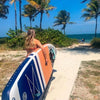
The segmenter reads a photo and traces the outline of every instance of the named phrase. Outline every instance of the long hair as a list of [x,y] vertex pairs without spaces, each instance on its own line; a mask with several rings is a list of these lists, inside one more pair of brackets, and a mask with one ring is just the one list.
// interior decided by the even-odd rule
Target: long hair
[[34,46],[34,43],[35,31],[34,29],[29,29],[27,33],[26,39],[25,42],[25,47],[26,49],[31,48],[35,47]]

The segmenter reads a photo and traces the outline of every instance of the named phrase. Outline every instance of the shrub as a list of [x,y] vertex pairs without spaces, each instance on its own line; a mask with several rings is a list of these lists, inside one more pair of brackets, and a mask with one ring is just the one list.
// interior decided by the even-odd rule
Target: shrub
[[7,43],[8,47],[12,48],[16,48],[23,47],[24,46],[24,42],[25,38],[22,34],[23,33],[19,30],[17,30],[17,34],[15,30],[12,30],[10,29],[7,34],[9,36],[8,39]]
[[6,43],[8,38],[6,37],[2,37],[4,38],[0,38],[0,44],[5,44]]
[[71,39],[67,37],[63,34],[61,34],[63,33],[58,30],[56,30],[49,28],[47,29],[41,31],[41,32],[38,30],[36,30],[36,38],[40,40],[42,44],[46,43],[50,43],[58,47],[63,47],[68,46],[73,44],[74,41],[74,43],[77,42],[73,39]]
[[94,38],[91,42],[91,46],[95,48],[100,48],[100,38]]
[[[36,34],[36,38],[41,41],[42,44],[49,43],[50,43],[56,46],[57,47],[65,47],[71,45],[76,42],[78,42],[76,40],[72,39],[71,39],[67,37],[58,30],[50,29],[52,28],[45,29],[43,30],[42,28],[41,32],[39,28],[35,28]],[[15,31],[10,29],[7,34],[9,37],[7,43],[7,45],[11,48],[21,48],[19,47],[24,48],[24,45],[26,33],[23,32],[22,34],[19,29],[18,31],[17,29],[17,35]]]

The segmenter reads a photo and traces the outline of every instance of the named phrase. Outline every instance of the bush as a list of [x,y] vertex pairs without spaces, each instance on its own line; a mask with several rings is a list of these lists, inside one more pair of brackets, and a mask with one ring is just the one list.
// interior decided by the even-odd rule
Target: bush
[[50,43],[56,46],[57,47],[63,47],[68,46],[73,44],[74,41],[74,43],[78,41],[75,41],[77,40],[71,39],[67,37],[63,34],[61,34],[63,33],[58,30],[56,30],[49,28],[47,29],[41,31],[41,32],[38,30],[36,30],[36,38],[40,40],[42,44],[49,43]]
[[[36,34],[36,38],[41,41],[42,44],[49,43],[50,43],[56,46],[57,47],[64,47],[69,46],[78,41],[75,41],[77,40],[71,39],[67,37],[58,30],[50,29],[52,28],[45,29],[43,30],[42,28],[41,32],[39,28],[35,28]],[[15,31],[16,30],[12,30],[10,29],[7,34],[9,37],[7,43],[8,47],[15,49],[22,48],[24,48],[24,45],[26,33],[22,32],[21,34],[20,30],[17,30],[17,35]]]
[[95,48],[100,48],[100,38],[94,38],[91,42],[91,46]]
[[8,39],[7,43],[8,47],[13,48],[21,48],[19,47],[23,48],[24,46],[25,37],[23,36],[21,31],[19,30],[17,30],[17,32],[14,30],[12,30],[10,29],[7,34],[9,36]]
[[0,44],[4,44],[7,43],[7,39],[9,38],[6,37],[2,37],[4,38],[0,38]]

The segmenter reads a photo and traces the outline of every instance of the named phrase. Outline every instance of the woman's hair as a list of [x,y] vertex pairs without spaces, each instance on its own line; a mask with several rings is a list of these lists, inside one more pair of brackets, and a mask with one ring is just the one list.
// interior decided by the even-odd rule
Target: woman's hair
[[34,43],[35,31],[34,29],[29,29],[27,33],[26,39],[25,42],[25,46],[26,50],[27,48],[31,48],[34,47]]

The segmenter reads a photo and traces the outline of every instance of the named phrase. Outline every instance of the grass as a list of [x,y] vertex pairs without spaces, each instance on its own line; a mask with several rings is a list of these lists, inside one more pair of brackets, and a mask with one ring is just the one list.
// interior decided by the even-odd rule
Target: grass
[[75,82],[74,88],[73,89],[69,100],[79,100],[77,99],[82,100],[100,100],[100,60],[98,61],[82,61],[81,67],[80,67],[77,78]]
[[[9,54],[11,55],[0,55],[0,56],[2,59],[0,61],[0,96],[5,86],[9,80],[10,78],[13,74],[20,64],[25,58],[25,55],[17,54],[18,55],[13,55]],[[18,59],[15,59],[16,58]]]

